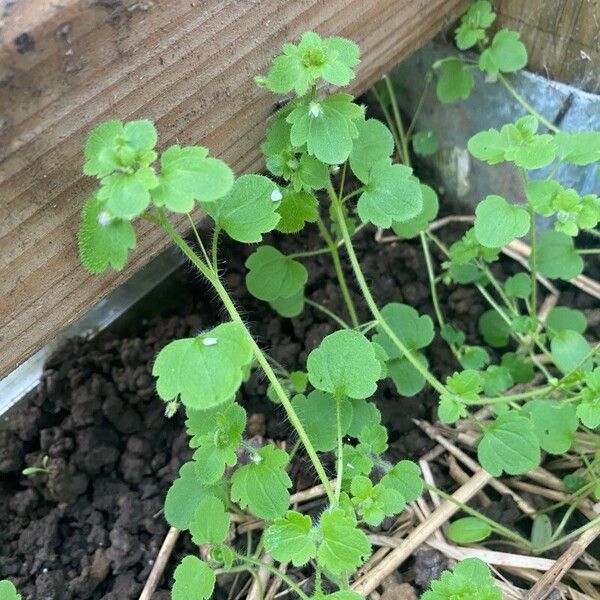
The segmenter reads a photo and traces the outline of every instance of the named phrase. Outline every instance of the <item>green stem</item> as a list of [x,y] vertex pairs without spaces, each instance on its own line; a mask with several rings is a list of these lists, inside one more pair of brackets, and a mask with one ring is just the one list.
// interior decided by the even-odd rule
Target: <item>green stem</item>
[[593,248],[591,249],[576,249],[577,253],[582,254],[596,254],[600,253],[600,248]]
[[537,322],[537,256],[536,221],[535,212],[532,205],[529,206],[530,221],[531,219],[529,238],[530,246],[531,250],[529,262],[531,271],[531,296],[530,300],[531,308],[531,315]]
[[435,313],[439,324],[441,328],[445,326],[445,320],[440,307],[435,280],[435,275],[431,256],[428,243],[424,233],[420,231],[420,238],[427,269],[429,279],[431,295]]
[[336,418],[337,440],[337,462],[335,492],[335,498],[336,506],[339,505],[339,498],[340,500],[344,461],[343,460],[343,440],[341,420],[341,398],[336,398]]
[[411,364],[436,391],[440,393],[446,393],[445,387],[413,354],[398,337],[382,316],[371,293],[355,253],[345,221],[341,204],[334,191],[331,183],[328,184],[328,190],[330,198],[335,210],[336,219],[356,278],[364,298],[368,306],[373,317],[381,328],[388,336],[394,345],[396,345],[405,357]]
[[[330,253],[329,247],[323,247],[317,249],[289,254],[287,258],[307,258],[311,257]],[[351,238],[358,234],[361,230],[365,228],[366,224],[362,223],[353,232]],[[335,247],[339,249],[343,244],[343,240],[339,240],[335,242]]]
[[488,524],[496,533],[514,541],[530,550],[532,549],[532,545],[529,541],[518,534],[489,518],[478,511],[459,501],[453,496],[429,484],[425,484],[427,489],[437,494],[446,500],[454,504],[466,513],[479,519]]
[[566,526],[567,523],[573,513],[577,508],[577,503],[574,503],[568,507],[559,524],[548,541],[550,543],[555,541],[560,535]]
[[364,192],[364,187],[362,187],[342,197],[342,203],[344,203],[348,200],[361,194]]
[[217,224],[213,232],[213,237],[211,246],[212,262],[213,271],[216,273],[218,272],[218,243],[220,232],[220,228]]
[[547,386],[526,392],[507,395],[496,397],[483,397],[478,400],[476,404],[490,404],[512,402],[518,400],[523,400],[540,396],[544,396],[555,390],[555,388],[551,386]]
[[342,295],[346,304],[347,308],[353,327],[359,327],[359,322],[354,304],[349,291],[343,270],[338,249],[322,219],[319,215],[317,222],[318,227],[321,234],[326,243],[332,258],[334,267]]
[[402,161],[405,165],[410,167],[410,156],[408,148],[408,140],[404,128],[394,88],[388,75],[384,75],[384,80],[389,94],[396,126],[400,138]]
[[541,554],[556,547],[561,545],[570,540],[579,537],[583,533],[588,530],[600,524],[600,515],[589,522],[585,525],[554,541],[544,546],[534,549],[535,554]]
[[185,255],[199,270],[214,288],[229,314],[232,321],[240,324],[248,337],[253,353],[259,365],[267,377],[279,399],[285,411],[290,422],[296,431],[304,446],[331,503],[334,501],[333,490],[323,466],[283,387],[273,370],[268,360],[256,342],[242,319],[233,302],[217,275],[199,258],[167,219],[163,211],[159,208],[159,220],[162,227]]
[[207,252],[202,241],[198,231],[190,214],[188,212],[187,216],[199,247],[200,248],[205,259],[208,265],[210,264],[210,260]]
[[322,312],[337,323],[344,329],[351,329],[350,325],[347,324],[343,319],[327,308],[321,304],[314,301],[308,298],[305,298],[305,303]]
[[[267,570],[268,571],[280,579],[303,600],[310,600],[309,596],[300,588],[300,586],[287,575],[277,568],[272,565],[258,559],[238,554],[236,558],[245,563],[247,563],[244,570],[253,571],[254,569],[250,568],[249,565]],[[230,569],[222,572],[232,572]]]
[[376,86],[372,86],[372,91],[376,98],[384,115],[386,121],[394,139],[395,146],[398,153],[401,162],[404,162],[404,157],[401,155],[402,151],[402,145],[395,127],[394,122],[383,100],[377,90]]
[[514,315],[518,316],[519,312],[514,305],[507,296],[504,291],[503,287],[487,266],[483,265],[482,267],[488,279],[496,291],[501,300],[503,301],[506,306]]
[[312,250],[305,251],[294,253],[287,255],[288,258],[296,259],[298,258],[302,259],[303,258],[308,258],[321,255],[330,253],[330,247],[323,247],[325,248],[320,248]]
[[427,71],[425,78],[425,85],[422,91],[421,95],[414,113],[412,117],[408,128],[406,132],[406,137],[409,141],[423,106],[429,86],[432,80],[432,73]]
[[[445,325],[445,320],[441,309],[437,292],[436,282],[434,270],[428,242],[424,232],[420,232],[420,239],[426,264],[430,288],[430,291],[434,309],[440,329],[442,329]],[[459,351],[454,343],[450,343],[449,346],[455,358],[459,359],[460,355]]]
[[497,77],[499,82],[504,86],[515,99],[520,104],[531,114],[537,118],[539,122],[546,126],[551,131],[555,133],[559,132],[560,129],[540,113],[520,95],[517,91],[500,72]]

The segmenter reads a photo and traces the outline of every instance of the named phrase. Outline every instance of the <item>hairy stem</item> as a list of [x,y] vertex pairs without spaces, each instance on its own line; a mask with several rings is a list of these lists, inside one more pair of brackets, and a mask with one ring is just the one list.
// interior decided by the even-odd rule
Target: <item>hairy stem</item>
[[531,251],[530,256],[531,278],[531,296],[530,300],[531,308],[531,315],[537,322],[537,251],[536,228],[536,220],[533,206],[529,205],[530,221],[531,219],[529,238]]
[[[231,568],[240,570],[243,566],[243,570],[253,571],[253,567],[264,568],[280,579],[303,600],[310,600],[309,596],[301,589],[299,585],[286,574],[276,567],[270,564],[255,558],[238,554],[235,558],[246,564],[241,567],[235,567]],[[222,572],[234,572],[233,570],[227,569],[223,569]]]
[[577,529],[572,531],[568,534],[544,546],[537,548],[534,550],[536,554],[543,554],[549,550],[561,545],[570,540],[579,537],[583,533],[588,530],[600,524],[600,515],[583,526]]
[[368,306],[373,317],[381,328],[423,378],[432,385],[437,392],[442,393],[446,392],[444,385],[420,362],[398,337],[382,316],[371,293],[357,258],[351,240],[345,221],[341,204],[334,191],[331,183],[328,184],[328,190],[330,198],[335,210],[336,218],[354,273],[364,298]]
[[394,139],[395,146],[399,156],[401,162],[405,162],[404,156],[402,156],[402,144],[398,136],[398,132],[396,131],[396,127],[394,127],[394,122],[390,113],[382,98],[377,90],[376,86],[372,86],[372,91],[384,115],[386,121]]
[[520,95],[517,91],[500,72],[497,77],[499,81],[515,99],[520,104],[532,115],[536,117],[540,123],[547,127],[551,131],[555,133],[560,132],[560,129],[540,113]]
[[233,322],[239,323],[244,329],[247,335],[257,362],[267,377],[282,405],[290,422],[301,440],[331,503],[335,500],[333,490],[323,466],[283,387],[272,368],[267,358],[258,345],[242,319],[233,302],[217,275],[194,252],[181,236],[174,228],[159,208],[159,221],[161,225],[175,243],[186,256],[199,270],[212,285],[223,303]]
[[305,298],[305,303],[320,311],[326,315],[333,320],[344,329],[349,329],[351,328],[343,319],[323,305],[312,300],[308,298]]
[[335,493],[335,497],[336,505],[338,505],[341,493],[341,488],[344,462],[343,459],[343,440],[341,422],[341,398],[336,398],[336,418],[337,440],[337,459]]
[[391,80],[388,75],[384,75],[384,80],[389,94],[396,127],[398,133],[401,146],[401,151],[402,161],[405,165],[410,167],[410,158],[408,146],[408,139],[405,133],[404,127],[399,107]]
[[[420,232],[420,239],[426,264],[433,306],[440,329],[443,329],[446,323],[441,309],[437,292],[436,282],[434,269],[428,242],[424,232]],[[449,343],[449,346],[454,356],[458,359],[460,355],[459,351],[454,343]]]
[[330,253],[332,257],[334,267],[338,281],[353,327],[359,327],[359,322],[354,304],[349,291],[343,270],[337,245],[333,240],[326,226],[319,215],[317,223],[321,235],[325,241]]
[[530,551],[532,548],[532,544],[526,539],[515,532],[507,528],[467,505],[459,501],[451,495],[429,484],[425,484],[427,489],[437,494],[446,500],[461,508],[464,512],[481,520],[486,523],[498,534],[516,542]]
[[218,244],[220,232],[220,228],[216,224],[213,234],[211,249],[212,261],[212,267],[214,272],[218,274]]

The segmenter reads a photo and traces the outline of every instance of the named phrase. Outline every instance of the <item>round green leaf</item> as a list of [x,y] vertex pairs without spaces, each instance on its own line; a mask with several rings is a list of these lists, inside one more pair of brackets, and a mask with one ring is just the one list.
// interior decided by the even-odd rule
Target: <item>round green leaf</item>
[[82,211],[82,220],[78,234],[79,255],[83,265],[90,273],[102,273],[110,267],[120,271],[125,265],[129,249],[135,248],[136,244],[135,231],[130,222],[113,217],[105,211],[103,203],[94,196],[86,201]]
[[246,368],[252,359],[252,349],[246,332],[240,323],[226,323],[194,338],[185,338],[171,342],[159,352],[152,371],[157,380],[157,393],[163,400],[170,401],[179,396],[186,406],[195,409],[204,409],[226,402],[235,394],[242,382]]
[[161,172],[159,176],[159,185],[152,192],[152,199],[157,206],[166,206],[170,211],[178,213],[189,213],[194,207],[195,201],[210,202],[222,197],[230,190],[233,183],[233,173],[227,164],[218,159],[208,156],[208,150],[202,146],[181,147],[177,145],[173,145],[163,152],[160,159],[161,167]]
[[539,465],[540,461],[540,447],[532,424],[530,420],[511,411],[499,416],[493,424],[487,427],[478,445],[477,452],[480,464],[491,474],[496,477],[500,476],[504,470],[509,475],[521,474]]
[[413,218],[423,209],[423,194],[419,182],[410,177],[410,171],[405,166],[396,164],[391,165],[380,162],[371,168],[369,178],[365,185],[365,189],[358,200],[357,209],[362,222],[370,222],[379,227],[389,228],[394,221],[401,222]]
[[[292,405],[310,440],[317,451],[326,452],[334,450],[337,445],[337,429],[336,406],[338,401],[330,394],[315,389],[307,397],[301,394],[295,396],[292,400]],[[347,433],[351,423],[353,414],[352,405],[348,399],[344,398],[340,401],[340,416],[342,435]]]
[[280,315],[285,318],[294,318],[301,314],[304,310],[305,302],[304,290],[302,289],[296,294],[288,298],[278,298],[270,302],[269,303],[270,307]]
[[421,131],[414,134],[412,138],[413,148],[416,153],[422,156],[430,156],[436,153],[439,146],[439,142],[437,134],[435,131],[427,130],[429,131]]
[[277,211],[281,218],[277,225],[276,230],[285,233],[295,233],[302,230],[306,223],[312,223],[316,221],[318,217],[318,202],[314,194],[304,191],[294,191],[289,189],[285,191],[282,199],[277,207]]
[[353,572],[364,562],[371,552],[371,546],[364,532],[357,528],[355,520],[347,515],[345,510],[337,508],[325,511],[321,516],[319,527],[322,537],[322,541],[318,549],[318,560],[323,567],[334,574],[340,574],[344,572]]
[[265,548],[275,559],[281,562],[291,562],[295,566],[300,566],[305,564],[312,558],[316,557],[317,548],[314,540],[311,536],[312,522],[311,517],[289,510],[285,517],[277,519],[265,532]]
[[434,66],[440,72],[436,90],[438,98],[442,103],[452,103],[462,99],[467,99],[475,83],[473,75],[467,65],[463,63],[460,59],[452,57],[437,62]]
[[392,155],[394,148],[394,142],[392,134],[389,130],[383,123],[376,119],[370,119],[357,123],[359,133],[358,138],[354,140],[349,159],[351,169],[358,179],[364,183],[368,182],[371,168],[378,162],[383,161],[387,163],[391,162],[389,157]]
[[2,580],[0,583],[0,600],[22,600],[22,595],[18,594],[16,589],[14,585],[8,580]]
[[199,545],[206,543],[217,544],[224,542],[228,535],[230,524],[230,515],[226,511],[222,501],[214,496],[208,496],[201,500],[196,509],[190,523],[189,528],[192,538],[193,543]]
[[506,346],[511,338],[509,337],[510,327],[497,311],[490,309],[482,314],[478,322],[478,327],[486,343],[495,348]]
[[175,582],[172,591],[172,600],[206,600],[212,596],[216,581],[216,577],[214,572],[207,563],[192,555],[187,555],[177,567],[174,573],[174,578]]
[[[429,345],[433,339],[434,335],[433,320],[427,315],[420,315],[415,309],[408,305],[396,302],[385,305],[381,311],[383,318],[403,344],[410,350],[416,350],[421,349]],[[401,352],[392,340],[381,327],[377,327],[377,334],[373,337],[373,341],[382,346],[390,359],[399,358],[403,356]]]
[[559,455],[566,453],[572,446],[577,428],[579,424],[575,409],[572,405],[546,400],[534,400],[526,404],[523,408],[524,413],[530,416],[535,432],[542,449],[552,454]]
[[447,535],[450,540],[460,544],[468,544],[484,540],[491,535],[492,530],[489,524],[479,518],[473,517],[465,517],[453,521],[448,527]]
[[531,276],[525,273],[519,273],[508,278],[505,283],[505,290],[508,296],[515,298],[527,299],[531,293]]
[[558,306],[553,308],[548,315],[546,322],[547,327],[554,331],[572,330],[583,335],[588,326],[587,319],[584,313],[578,310],[563,306]]
[[409,239],[416,236],[420,232],[426,230],[430,222],[435,219],[438,213],[439,207],[438,197],[435,191],[428,185],[422,184],[420,185],[423,198],[423,205],[421,211],[415,216],[410,219],[400,222],[394,222],[391,227],[396,235]]
[[417,499],[422,493],[424,486],[424,482],[421,475],[421,471],[418,465],[408,460],[402,460],[397,463],[381,480],[380,484],[387,487],[394,489],[400,493],[408,503]]
[[247,243],[260,242],[264,233],[272,231],[281,219],[277,209],[282,196],[275,184],[269,179],[261,175],[250,174],[239,177],[226,195],[211,202],[203,202],[203,208],[214,220],[217,226],[221,228],[234,240]]
[[380,365],[372,345],[365,336],[356,331],[350,330],[342,330],[329,335],[323,339],[319,346],[308,355],[307,365],[309,380],[315,388],[332,394],[339,399],[345,397],[361,399],[369,397],[375,392],[380,373]]
[[563,373],[568,373],[577,368],[586,368],[582,364],[590,353],[591,349],[587,341],[580,333],[570,330],[563,330],[556,333],[551,340],[551,353],[555,363]]
[[527,63],[527,51],[525,45],[520,41],[520,37],[518,32],[506,29],[502,29],[496,33],[490,46],[482,52],[479,62],[480,68],[492,75],[498,75],[499,72],[516,72],[523,68]]
[[287,299],[302,293],[308,278],[308,273],[304,265],[297,261],[284,255],[275,248],[267,245],[259,247],[246,261],[245,265],[249,270],[246,276],[246,285],[250,293],[258,299],[271,302],[280,299]]
[[[408,397],[414,396],[422,390],[426,383],[426,381],[422,374],[405,358],[397,358],[387,362],[387,369],[388,375],[394,383],[397,391],[401,396]],[[413,352],[414,357],[426,368],[428,367],[428,362],[426,357],[420,352]]]
[[572,237],[560,232],[552,231],[547,231],[539,237],[537,248],[537,267],[539,272],[543,275],[549,278],[558,278],[568,280],[578,276],[583,272],[584,264],[582,257],[576,251]]
[[489,195],[476,207],[476,215],[474,228],[476,237],[479,243],[488,248],[498,248],[506,245],[514,239],[523,236],[528,232],[530,225],[530,217],[526,210],[510,204],[500,196]]
[[183,530],[189,529],[197,507],[202,500],[209,496],[218,496],[222,501],[226,500],[223,490],[220,486],[207,486],[199,479],[195,462],[187,462],[180,469],[179,476],[173,483],[167,493],[165,501],[165,517],[170,526]]
[[248,507],[253,514],[262,519],[272,520],[282,516],[287,510],[289,503],[289,488],[293,485],[285,469],[289,461],[289,457],[287,453],[271,445],[266,445],[251,456],[251,463],[240,467],[235,471],[231,479],[231,499],[239,504],[242,509]]

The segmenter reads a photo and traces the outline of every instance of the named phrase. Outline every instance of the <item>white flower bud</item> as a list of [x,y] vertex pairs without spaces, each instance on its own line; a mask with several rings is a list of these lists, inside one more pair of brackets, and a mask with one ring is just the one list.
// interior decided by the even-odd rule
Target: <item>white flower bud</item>
[[107,226],[111,222],[113,218],[110,212],[106,211],[101,211],[103,212],[100,212],[97,218],[98,223],[102,226]]
[[175,414],[177,412],[178,406],[177,402],[173,401],[167,403],[165,409],[165,413],[164,413],[166,418],[172,418]]
[[320,103],[313,101],[309,104],[309,115],[315,118],[319,117],[322,113],[322,111]]
[[281,191],[278,189],[274,189],[271,194],[271,199],[273,202],[277,202],[281,200],[283,197]]
[[205,337],[207,338],[203,338],[202,342],[204,346],[208,347],[209,346],[213,346],[217,344],[218,343],[218,339],[213,337]]

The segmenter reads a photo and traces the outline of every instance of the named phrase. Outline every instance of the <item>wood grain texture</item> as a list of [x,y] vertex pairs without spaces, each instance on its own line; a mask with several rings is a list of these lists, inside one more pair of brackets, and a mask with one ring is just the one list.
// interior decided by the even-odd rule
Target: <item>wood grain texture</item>
[[600,0],[509,0],[495,0],[494,4],[499,14],[495,28],[504,27],[519,30],[529,53],[528,68],[552,79],[568,83],[592,93],[600,93]]
[[252,77],[264,71],[285,40],[297,40],[303,31],[313,29],[324,35],[342,34],[359,43],[363,58],[351,90],[360,93],[408,53],[427,41],[465,6],[465,0],[232,0],[49,0],[22,0],[13,4],[0,4],[0,81],[0,376],[5,375],[147,262],[168,243],[159,229],[142,224],[138,228],[138,247],[124,272],[97,277],[86,274],[78,262],[76,236],[81,205],[96,183],[81,175],[83,143],[90,129],[105,118],[152,118],[158,126],[161,148],[177,141],[182,144],[200,143],[231,164],[237,174],[260,167],[259,144],[264,134],[265,120],[274,108],[274,96],[256,87]]

